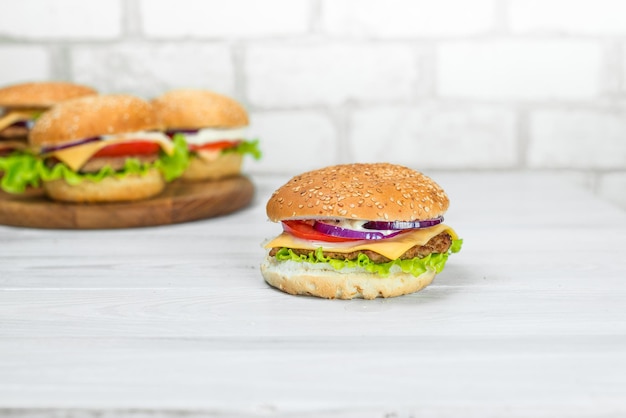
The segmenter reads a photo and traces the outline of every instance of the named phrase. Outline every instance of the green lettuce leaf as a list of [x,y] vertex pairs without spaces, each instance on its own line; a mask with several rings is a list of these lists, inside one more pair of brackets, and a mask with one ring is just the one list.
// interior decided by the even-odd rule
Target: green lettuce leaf
[[174,151],[172,155],[168,155],[162,152],[158,160],[152,163],[143,163],[136,159],[131,158],[127,159],[122,170],[115,171],[111,167],[106,166],[96,173],[80,173],[76,172],[63,163],[58,163],[51,167],[47,166],[43,160],[31,154],[21,153],[14,153],[6,157],[0,158],[0,172],[4,172],[0,185],[3,190],[10,193],[23,193],[28,186],[38,187],[42,181],[50,181],[62,179],[71,185],[75,185],[85,180],[98,182],[109,176],[120,178],[130,175],[146,175],[150,169],[156,168],[161,171],[166,181],[170,181],[182,175],[189,162],[189,155],[186,142],[183,135],[175,135],[173,139]]
[[226,153],[230,152],[234,152],[238,153],[242,155],[249,154],[256,160],[258,160],[262,157],[262,153],[259,146],[259,142],[258,138],[253,140],[245,140],[240,143],[235,147],[226,149],[223,151]]
[[278,261],[289,261],[316,263],[326,263],[337,270],[348,268],[360,267],[369,272],[377,274],[383,277],[388,276],[392,267],[397,265],[403,272],[418,276],[428,270],[434,270],[438,273],[442,271],[448,258],[450,253],[454,253],[460,251],[462,244],[462,240],[453,240],[450,250],[446,253],[433,253],[423,258],[415,258],[404,260],[399,259],[384,263],[375,263],[366,254],[360,254],[356,260],[346,260],[334,259],[324,256],[322,247],[318,247],[315,251],[308,254],[295,254],[290,248],[281,248],[275,256]]
[[172,139],[174,147],[174,151],[172,155],[168,155],[164,153],[161,153],[161,157],[154,163],[156,168],[158,168],[162,173],[166,181],[170,181],[181,176],[186,169],[189,163],[189,158],[190,158],[187,144],[184,135],[180,134],[175,134]]
[[0,188],[9,193],[23,193],[28,186],[37,187],[40,185],[40,160],[31,154],[22,152],[15,152],[7,156],[0,158],[0,174],[2,174],[0,181]]

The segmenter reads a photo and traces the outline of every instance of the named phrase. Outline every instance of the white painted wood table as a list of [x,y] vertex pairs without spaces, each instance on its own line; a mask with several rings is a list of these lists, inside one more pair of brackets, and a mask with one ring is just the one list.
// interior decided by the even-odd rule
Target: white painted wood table
[[424,292],[392,299],[342,301],[290,296],[266,286],[257,269],[264,253],[260,242],[278,233],[281,227],[266,220],[264,204],[271,192],[288,178],[269,177],[255,178],[257,193],[252,206],[229,216],[191,223],[142,229],[91,231],[41,230],[0,226],[0,414],[19,416],[107,416],[452,417],[626,417],[626,214],[558,178],[535,174],[442,173],[433,177],[450,193],[452,203],[446,220],[465,240],[463,251],[450,257],[446,268]]

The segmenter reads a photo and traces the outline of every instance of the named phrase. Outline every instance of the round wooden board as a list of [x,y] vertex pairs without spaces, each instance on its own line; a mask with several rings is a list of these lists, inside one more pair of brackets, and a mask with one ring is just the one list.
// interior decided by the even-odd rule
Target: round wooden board
[[238,176],[217,181],[197,182],[184,182],[176,181],[169,184],[162,194],[150,199],[135,202],[96,204],[78,204],[49,201],[40,191],[33,191],[24,195],[10,195],[0,191],[0,224],[25,227],[59,229],[105,229],[141,227],[172,224],[208,218],[230,213],[246,206],[251,202],[254,194],[254,185],[246,176]]

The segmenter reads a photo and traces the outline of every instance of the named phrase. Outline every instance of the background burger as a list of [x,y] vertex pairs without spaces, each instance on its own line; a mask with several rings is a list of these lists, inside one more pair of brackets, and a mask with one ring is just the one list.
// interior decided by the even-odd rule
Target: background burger
[[183,135],[188,145],[190,153],[190,163],[182,178],[188,180],[214,180],[240,174],[243,155],[250,154],[258,160],[261,154],[258,148],[258,141],[245,141],[245,128],[249,125],[248,113],[238,102],[229,97],[205,90],[179,89],[170,91],[153,100],[152,103],[169,136]]
[[271,221],[282,223],[283,233],[265,244],[267,255],[261,266],[262,275],[269,284],[290,294],[302,294],[328,298],[350,299],[360,297],[368,299],[397,296],[418,291],[431,283],[435,275],[442,270],[450,253],[459,251],[462,243],[453,229],[443,223],[443,216],[449,206],[449,200],[443,189],[427,176],[405,167],[385,163],[338,165],[304,173],[293,178],[273,193],[267,204],[267,215]]
[[28,134],[36,119],[43,111],[60,102],[70,99],[97,94],[95,90],[86,86],[65,82],[31,82],[8,86],[0,89],[0,156],[7,155],[16,150],[21,151],[27,147]]
[[75,99],[62,102],[43,114],[36,122],[29,136],[30,147],[36,151],[36,156],[25,155],[20,158],[6,158],[5,163],[9,168],[2,184],[7,192],[20,192],[27,185],[35,185],[42,181],[46,194],[54,200],[74,202],[105,202],[138,200],[156,195],[164,189],[166,182],[180,176],[188,164],[187,147],[182,139],[173,142],[161,131],[162,127],[151,105],[142,99],[129,95],[101,95]]

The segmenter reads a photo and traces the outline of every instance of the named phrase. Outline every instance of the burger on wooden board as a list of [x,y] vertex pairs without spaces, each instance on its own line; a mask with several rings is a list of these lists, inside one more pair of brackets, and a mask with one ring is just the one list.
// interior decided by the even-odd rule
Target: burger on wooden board
[[11,156],[0,160],[0,170],[4,164],[6,174],[2,180],[2,186],[5,191],[17,193],[21,192],[29,185],[37,185],[42,182],[45,193],[54,200],[87,203],[130,201],[148,198],[159,194],[164,188],[166,183],[181,175],[188,165],[188,153],[184,139],[172,141],[162,132],[162,126],[149,102],[129,94],[92,96],[64,101],[43,114],[36,122],[30,133],[29,144],[35,155]]
[[283,233],[263,244],[268,253],[261,265],[261,272],[267,283],[287,293],[340,299],[390,297],[416,292],[430,284],[437,273],[441,272],[450,254],[459,251],[462,243],[453,229],[442,222],[449,203],[448,197],[442,188],[426,175],[405,167],[386,163],[336,165],[304,173],[293,178],[274,192],[267,203],[266,210],[270,221],[282,223]]
[[190,164],[181,177],[185,180],[215,180],[240,174],[244,154],[250,154],[257,159],[261,156],[257,141],[246,140],[246,127],[250,124],[246,110],[234,99],[211,91],[194,89],[176,89],[165,93],[151,101],[169,136],[182,135],[186,140],[190,153]]
[[14,151],[21,151],[27,148],[27,142],[28,134],[36,119],[46,110],[57,103],[70,99],[97,94],[96,90],[90,87],[69,82],[51,81],[49,82],[32,82],[16,84],[0,88],[0,156],[9,154]]

